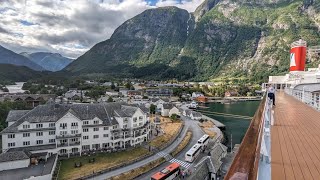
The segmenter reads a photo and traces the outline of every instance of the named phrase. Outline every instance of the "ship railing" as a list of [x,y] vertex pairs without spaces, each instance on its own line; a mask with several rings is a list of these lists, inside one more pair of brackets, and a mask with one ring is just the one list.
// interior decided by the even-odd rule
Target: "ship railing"
[[233,160],[228,172],[225,177],[226,180],[233,179],[239,179],[257,180],[259,167],[259,163],[261,159],[261,153],[262,139],[264,135],[265,129],[264,117],[270,117],[265,115],[266,111],[265,110],[265,106],[271,102],[267,101],[265,95],[260,104],[258,109],[255,114],[243,139],[240,146],[238,151]]

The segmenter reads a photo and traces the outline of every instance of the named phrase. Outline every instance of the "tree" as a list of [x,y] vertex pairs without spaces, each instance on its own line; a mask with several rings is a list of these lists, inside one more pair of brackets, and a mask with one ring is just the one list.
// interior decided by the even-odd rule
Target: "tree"
[[111,89],[115,89],[115,85],[113,81],[111,84]]
[[156,106],[153,104],[151,104],[150,107],[150,114],[155,114],[156,110]]
[[113,98],[110,96],[107,101],[108,102],[114,102]]
[[177,121],[178,117],[177,118],[177,114],[172,114],[170,118],[171,118],[172,122]]

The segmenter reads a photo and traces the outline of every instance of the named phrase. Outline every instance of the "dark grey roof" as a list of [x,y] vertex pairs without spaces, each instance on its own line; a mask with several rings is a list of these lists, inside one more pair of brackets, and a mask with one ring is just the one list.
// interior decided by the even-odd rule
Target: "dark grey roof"
[[4,99],[15,100],[19,99],[24,100],[28,99],[32,100],[33,98],[33,100],[42,99],[46,101],[50,99],[51,97],[53,100],[56,96],[55,94],[17,94],[13,95],[6,95],[5,94]]
[[16,121],[22,117],[24,115],[30,111],[31,110],[11,110],[8,114],[6,121],[7,122],[12,122]]
[[43,150],[50,149],[55,149],[56,147],[56,145],[54,144],[49,144],[51,145],[46,145],[30,146],[24,147],[12,148],[7,151],[8,152],[17,152],[24,151],[26,152]]
[[188,179],[193,180],[200,180],[207,179],[208,175],[210,171],[208,165],[206,161],[204,161],[204,162],[200,164],[192,174],[192,175],[188,177]]
[[136,111],[140,107],[129,106],[125,103],[121,102],[111,103],[89,104],[47,104],[38,106],[24,115],[18,118],[18,120],[14,120],[10,118],[11,121],[17,121],[13,124],[2,131],[2,133],[10,133],[18,131],[18,126],[22,123],[26,121],[31,123],[48,122],[56,122],[66,114],[69,112],[81,120],[93,119],[96,117],[102,120],[104,125],[108,126],[118,124],[114,116],[127,117],[131,117]]
[[174,107],[173,104],[163,104],[163,108],[166,109],[172,109]]
[[147,106],[140,104],[142,105],[136,104],[131,104],[128,106],[132,106],[140,108],[144,113],[149,113],[149,111],[150,113],[149,108],[145,107]]
[[211,156],[214,161],[219,160],[223,153],[227,151],[227,147],[224,145],[220,143],[216,143],[212,149],[210,153],[211,153]]
[[313,83],[311,84],[300,84],[296,86],[295,86],[293,90],[303,91],[310,92],[320,91],[320,83]]
[[0,162],[16,161],[19,160],[29,159],[30,155],[30,154],[23,151],[16,151],[12,152],[8,152],[0,154]]

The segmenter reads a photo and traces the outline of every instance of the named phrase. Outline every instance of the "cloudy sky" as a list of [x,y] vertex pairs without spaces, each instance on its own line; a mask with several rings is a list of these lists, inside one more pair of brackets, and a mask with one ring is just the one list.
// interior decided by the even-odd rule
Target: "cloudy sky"
[[93,45],[110,37],[115,29],[125,21],[147,9],[164,6],[176,6],[187,10],[192,13],[198,5],[205,0],[0,0],[0,45],[5,47],[18,53],[23,52],[49,51],[59,53],[65,56],[75,58],[81,55],[93,46]]

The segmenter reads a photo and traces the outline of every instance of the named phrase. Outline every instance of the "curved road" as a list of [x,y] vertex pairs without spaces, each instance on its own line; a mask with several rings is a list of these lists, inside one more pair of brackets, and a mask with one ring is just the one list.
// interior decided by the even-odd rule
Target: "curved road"
[[[194,121],[186,117],[181,117],[182,119],[185,123],[185,125],[181,133],[180,137],[178,137],[176,141],[175,141],[168,147],[161,151],[168,154],[174,150],[180,143],[185,135],[188,129],[190,129],[193,133],[192,139],[187,147],[174,158],[184,161],[184,154],[196,143],[199,138],[203,136],[204,133],[200,127],[198,126],[197,121]],[[132,164],[124,167],[119,168],[109,172],[90,178],[92,180],[103,180],[123,173],[147,164],[159,158],[160,158],[160,156],[156,154],[153,155],[145,159]],[[170,164],[171,163],[167,162],[161,165],[143,176],[139,177],[139,179],[150,179],[150,176],[164,167]]]
[[[186,126],[187,124],[192,132],[192,137],[187,147],[181,151],[178,155],[173,158],[183,161],[185,160],[185,154],[193,145],[197,143],[197,142],[204,134],[204,133],[200,127],[198,125],[198,121],[196,121],[192,120],[187,117],[182,117],[182,120],[184,120]],[[164,163],[150,171],[142,176],[141,176],[136,179],[143,180],[150,180],[150,177],[157,172],[161,171],[163,169],[167,166],[171,164],[170,162],[166,162]],[[200,158],[197,158],[197,160],[200,160]],[[195,164],[196,160],[193,164],[194,166]],[[178,145],[177,143],[176,146]]]

